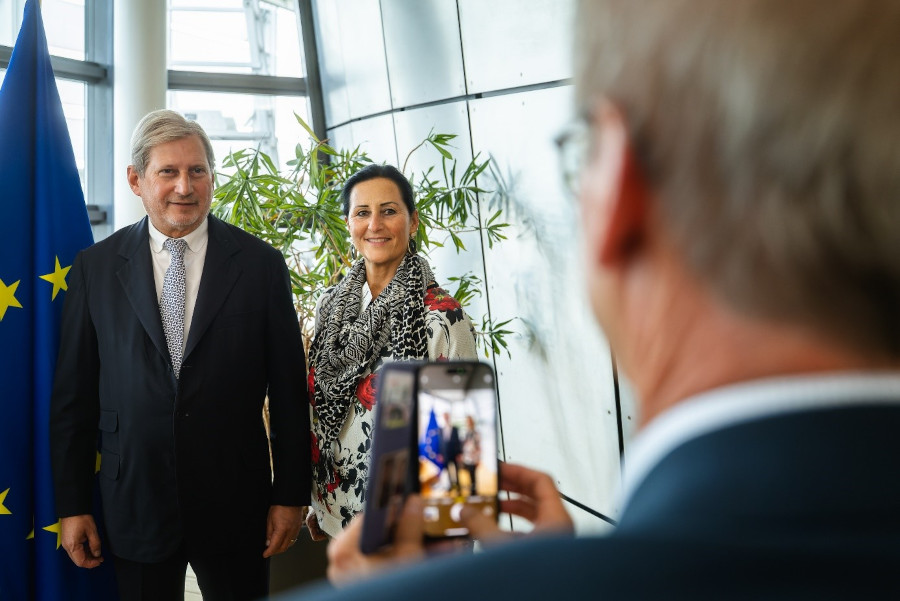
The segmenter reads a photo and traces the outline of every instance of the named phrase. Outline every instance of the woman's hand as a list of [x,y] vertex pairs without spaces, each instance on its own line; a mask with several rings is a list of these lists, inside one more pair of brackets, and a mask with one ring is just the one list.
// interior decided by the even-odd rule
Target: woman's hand
[[308,529],[311,540],[316,541],[323,541],[328,539],[327,535],[320,527],[317,516],[313,507],[309,507],[305,520],[306,525]]

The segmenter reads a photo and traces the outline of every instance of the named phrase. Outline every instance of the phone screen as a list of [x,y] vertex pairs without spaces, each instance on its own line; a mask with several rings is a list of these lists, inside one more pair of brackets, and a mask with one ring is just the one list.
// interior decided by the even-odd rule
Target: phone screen
[[418,373],[418,379],[419,487],[424,503],[425,534],[434,538],[466,536],[469,531],[460,522],[460,512],[465,505],[478,507],[484,514],[496,519],[497,509],[498,478],[496,404],[493,372],[486,363],[444,363],[423,364]]

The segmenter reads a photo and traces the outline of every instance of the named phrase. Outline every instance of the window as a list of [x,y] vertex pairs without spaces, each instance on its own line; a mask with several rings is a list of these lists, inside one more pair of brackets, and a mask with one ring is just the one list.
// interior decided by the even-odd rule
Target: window
[[41,4],[43,21],[48,43],[49,50],[51,55],[80,60],[86,60],[85,45],[85,0],[43,0]]
[[219,166],[229,151],[258,146],[281,166],[294,157],[294,148],[297,143],[307,143],[308,137],[294,117],[294,112],[309,124],[309,106],[304,75],[303,53],[296,0],[170,0],[169,75],[168,107],[197,119],[211,137]]
[[[96,50],[88,40],[86,32],[90,23],[97,23],[95,30],[99,37],[106,35],[111,27],[111,0],[43,0],[41,4],[42,18],[55,73],[57,85],[74,152],[83,190],[89,206],[91,195],[108,199],[112,165],[104,165],[90,160],[92,150],[109,146],[110,140],[99,140],[94,131],[110,131],[109,123],[104,127],[96,127],[98,119],[111,121],[111,111],[107,109],[112,99],[98,91],[98,84],[106,83],[109,57],[104,52]],[[21,25],[26,0],[0,0],[0,86],[5,75],[7,65]],[[101,211],[91,211],[92,221],[101,222]]]
[[87,141],[87,120],[86,85],[82,82],[61,79],[57,78],[57,85],[74,152],[76,164],[86,198],[88,198],[86,185],[87,179],[86,167]]
[[294,158],[296,144],[307,140],[308,136],[294,117],[295,112],[308,123],[306,98],[301,97],[254,95],[231,93],[180,91],[170,91],[168,97],[169,107],[202,124],[211,140],[217,161],[217,170],[221,171],[223,159],[232,151],[258,147],[283,167],[286,161]]

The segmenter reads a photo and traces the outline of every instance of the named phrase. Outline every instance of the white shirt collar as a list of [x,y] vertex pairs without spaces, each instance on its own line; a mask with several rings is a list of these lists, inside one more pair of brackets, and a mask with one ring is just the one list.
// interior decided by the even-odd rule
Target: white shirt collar
[[685,442],[716,430],[747,421],[791,412],[877,404],[900,405],[900,372],[849,372],[810,376],[778,377],[745,382],[708,391],[682,401],[653,420],[637,436],[626,454],[620,507],[625,507],[631,496],[653,468],[673,450]]
[[[206,244],[208,240],[208,218],[204,218],[201,223],[196,229],[182,238],[187,242],[188,250],[195,253],[199,252]],[[148,218],[148,225],[151,249],[155,253],[162,252],[164,241],[170,237],[163,234],[153,225],[152,221]]]
[[366,281],[364,281],[362,287],[361,291],[360,308],[360,313],[366,310],[369,304],[372,302],[373,298],[370,287]]

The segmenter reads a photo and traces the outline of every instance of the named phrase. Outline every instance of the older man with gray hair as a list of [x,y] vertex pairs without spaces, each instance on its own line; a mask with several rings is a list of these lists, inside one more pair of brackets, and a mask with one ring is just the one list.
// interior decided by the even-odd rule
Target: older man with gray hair
[[[623,512],[616,531],[604,538],[533,537],[473,556],[431,561],[364,584],[366,600],[399,598],[459,599],[459,588],[438,584],[460,580],[479,598],[898,598],[900,554],[900,174],[900,3],[882,0],[582,0],[577,16],[576,98],[583,120],[569,139],[584,142],[577,176],[590,302],[622,368],[637,389],[642,427],[627,456]],[[338,584],[423,555],[418,501],[412,497],[392,552],[367,558],[356,551],[357,524],[332,544],[330,575]],[[502,486],[520,495],[503,508],[532,520],[538,532],[566,529],[570,524],[550,477],[524,468],[504,465]],[[468,526],[486,542],[504,537],[493,525],[473,514]],[[352,598],[361,588],[350,588],[333,598]]]
[[[255,600],[268,594],[268,558],[289,548],[301,527],[300,507],[310,503],[309,419],[304,355],[284,257],[270,245],[210,215],[215,165],[211,143],[200,125],[172,111],[162,110],[147,114],[134,131],[128,181],[149,216],[78,254],[72,267],[62,318],[62,332],[51,409],[51,454],[62,545],[76,566],[90,569],[112,558],[122,601],[183,599],[186,566],[191,563],[205,600]],[[102,544],[91,506],[98,441],[100,450],[99,478],[107,543]],[[262,414],[267,396],[271,418],[268,438]]]

